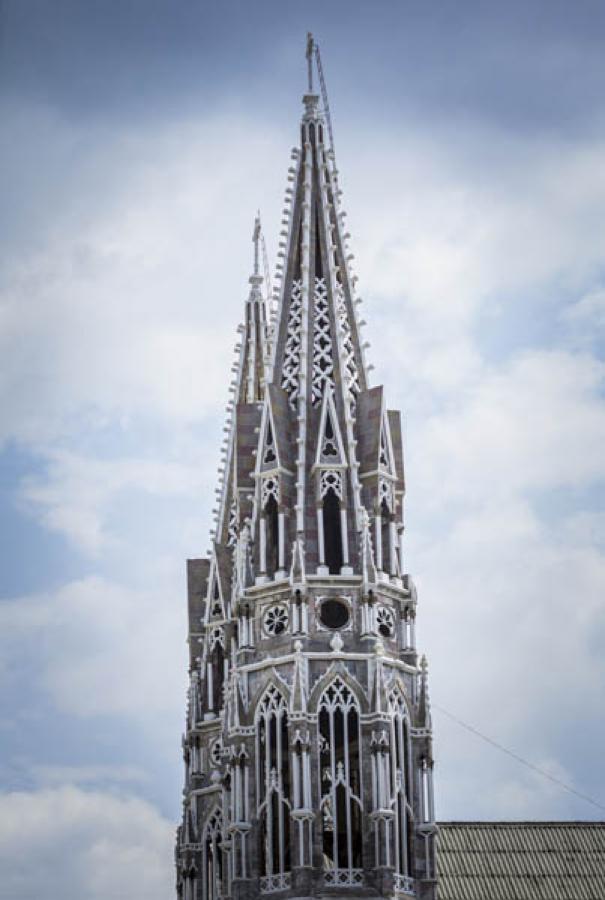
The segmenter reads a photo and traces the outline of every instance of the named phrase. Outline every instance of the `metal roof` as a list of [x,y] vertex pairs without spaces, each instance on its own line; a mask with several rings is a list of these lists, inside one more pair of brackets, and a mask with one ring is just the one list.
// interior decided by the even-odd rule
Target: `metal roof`
[[438,900],[605,900],[605,822],[535,822],[441,822],[437,836]]

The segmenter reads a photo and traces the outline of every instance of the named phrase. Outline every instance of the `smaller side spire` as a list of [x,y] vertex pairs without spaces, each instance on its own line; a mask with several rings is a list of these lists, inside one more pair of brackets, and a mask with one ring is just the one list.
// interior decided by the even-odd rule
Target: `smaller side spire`
[[[239,494],[238,457],[241,452],[241,441],[238,449],[237,432],[238,408],[263,403],[267,378],[267,361],[269,353],[269,331],[265,296],[261,288],[265,279],[260,273],[260,259],[262,247],[262,229],[260,211],[255,216],[252,238],[254,248],[252,273],[249,278],[250,289],[245,305],[245,319],[238,329],[241,338],[236,345],[238,356],[232,368],[235,375],[230,387],[233,397],[228,406],[229,415],[225,429],[227,436],[225,444],[225,461],[220,470],[222,483],[218,491],[220,497],[215,536],[218,541],[232,546],[235,542],[240,519]],[[252,459],[247,466],[249,470],[252,466]]]
[[243,363],[237,401],[248,403],[259,402],[263,399],[265,380],[265,362],[268,352],[267,344],[268,336],[268,329],[266,303],[261,288],[264,279],[260,272],[260,255],[262,236],[260,212],[256,214],[252,238],[254,247],[253,272],[249,279],[250,291],[246,306],[246,319],[244,329],[244,340],[242,341]]

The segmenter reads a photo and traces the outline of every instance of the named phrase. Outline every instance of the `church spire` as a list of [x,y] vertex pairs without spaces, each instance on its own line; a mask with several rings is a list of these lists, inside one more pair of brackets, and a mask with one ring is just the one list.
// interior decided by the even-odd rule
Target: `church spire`
[[[277,272],[278,308],[268,380],[285,394],[290,411],[290,427],[296,434],[294,522],[291,537],[305,538],[308,559],[314,561],[318,572],[353,571],[361,523],[362,489],[358,474],[355,428],[358,396],[368,388],[368,374],[357,314],[356,278],[351,269],[352,255],[349,251],[337,171],[328,128],[327,97],[318,49],[311,34],[307,36],[308,92],[304,95],[299,147],[292,151],[293,164],[289,169]],[[321,412],[328,396],[334,412],[333,426],[343,439],[344,458],[331,467],[314,466]],[[308,523],[317,519],[317,508],[328,495],[337,497],[342,549],[332,554],[322,534],[322,521],[310,529]],[[323,101],[313,89],[313,73],[317,65]]]
[[304,96],[299,145],[292,153],[276,270],[276,314],[269,329],[261,268],[262,234],[258,216],[253,229],[253,265],[232,390],[217,530],[210,559],[189,562],[190,704],[184,741],[185,809],[177,845],[178,900],[248,900],[279,895],[282,900],[337,895],[343,897],[435,900],[432,750],[426,669],[419,666],[415,639],[416,591],[402,564],[404,479],[400,415],[387,407],[382,386],[370,388],[357,316],[356,278],[351,269],[319,51],[311,36],[307,40],[308,90]]
[[228,421],[225,427],[226,437],[224,452],[225,458],[224,469],[218,469],[223,481],[219,490],[219,504],[217,520],[216,538],[219,542],[233,545],[239,526],[239,510],[237,460],[237,408],[243,404],[262,404],[266,383],[266,367],[269,351],[269,336],[266,295],[269,288],[265,283],[265,294],[262,289],[265,279],[260,273],[260,259],[262,236],[261,220],[259,211],[255,217],[252,238],[254,248],[252,272],[249,278],[250,289],[245,305],[245,319],[238,329],[241,338],[236,347],[238,358],[232,367],[235,377],[231,383],[231,391],[234,399],[228,405]]

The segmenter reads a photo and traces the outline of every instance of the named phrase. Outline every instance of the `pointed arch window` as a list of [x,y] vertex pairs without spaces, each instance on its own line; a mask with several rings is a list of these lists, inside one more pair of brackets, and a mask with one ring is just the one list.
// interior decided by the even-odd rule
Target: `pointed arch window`
[[339,574],[344,562],[343,549],[343,538],[341,509],[342,491],[342,477],[339,471],[326,470],[321,472],[320,489],[321,504],[320,555],[320,563],[328,568],[330,574]]
[[275,450],[273,434],[270,421],[268,420],[265,441],[265,445],[263,457],[263,465],[271,465],[277,462],[277,458]]
[[261,890],[266,893],[287,888],[290,870],[290,778],[288,744],[288,721],[286,700],[275,685],[270,685],[259,702],[256,714],[256,743],[258,804],[257,809],[260,825],[260,862]]
[[184,873],[179,895],[182,900],[195,900],[196,894],[197,879],[195,867],[192,866],[189,870]]
[[381,430],[380,439],[379,466],[390,472],[390,456],[384,426]]
[[285,534],[284,515],[280,508],[280,484],[278,476],[271,475],[262,479],[261,484],[261,504],[262,514],[260,520],[260,551],[259,568],[263,576],[275,577],[278,573],[282,573],[285,559],[284,552]]
[[208,711],[217,714],[221,709],[223,702],[223,690],[225,670],[224,638],[222,629],[218,628],[211,633],[209,647],[209,654],[207,666],[207,690],[206,694]]
[[391,715],[391,765],[392,793],[394,800],[394,852],[395,874],[404,880],[405,889],[409,888],[409,883],[405,885],[405,879],[412,879],[413,841],[413,814],[411,790],[411,754],[408,712],[404,697],[397,687],[389,696],[389,704]]
[[339,459],[340,455],[336,437],[329,410],[326,414],[326,418],[322,445],[321,448],[321,460],[329,463]]
[[266,533],[267,537],[266,558],[266,572],[269,577],[273,577],[278,569],[279,557],[279,514],[278,505],[273,494],[269,498],[265,507]]
[[202,847],[203,869],[203,900],[218,900],[223,892],[224,855],[222,830],[223,822],[221,810],[216,808],[209,817],[204,828]]
[[354,886],[362,883],[362,863],[360,725],[360,712],[356,697],[344,681],[338,676],[325,689],[318,704],[319,720],[319,750],[321,797],[320,802],[324,865],[324,879],[326,884],[338,886]]
[[212,595],[212,618],[222,618],[223,614],[221,599],[218,581],[218,578],[215,573]]
[[386,499],[383,498],[380,507],[381,549],[382,547],[382,568],[384,572],[391,572],[390,524],[391,514]]

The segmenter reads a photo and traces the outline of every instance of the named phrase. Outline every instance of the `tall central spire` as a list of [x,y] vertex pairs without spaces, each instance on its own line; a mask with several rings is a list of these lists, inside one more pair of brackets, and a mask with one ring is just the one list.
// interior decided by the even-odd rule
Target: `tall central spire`
[[[333,460],[337,473],[334,484],[340,496],[343,528],[356,534],[361,521],[361,488],[354,430],[358,395],[367,389],[367,373],[356,314],[355,279],[350,264],[353,257],[348,250],[337,170],[333,152],[328,148],[325,112],[320,108],[319,95],[312,93],[315,46],[309,34],[307,48],[309,93],[304,95],[300,147],[293,151],[281,231],[279,277],[279,315],[269,376],[273,385],[284,392],[293,415],[292,427],[297,431],[297,450],[295,462],[295,531],[298,538],[305,536],[307,550],[322,569],[326,564],[313,525],[308,524],[315,518],[316,492],[313,482],[320,424],[325,423],[324,407],[330,407],[329,426],[339,434],[343,459]],[[344,476],[345,467],[351,487],[345,491]],[[344,559],[342,569],[350,570],[350,559]]]
[[[370,387],[357,314],[356,277],[352,272],[319,51],[311,35],[307,40],[308,90],[304,95],[299,144],[292,152],[280,237],[275,292],[276,314],[268,327],[259,256],[262,237],[258,217],[253,230],[254,260],[228,415],[217,527],[209,559],[189,560],[189,701],[184,748],[186,775],[183,823],[177,841],[178,890],[181,900],[253,900],[265,894],[288,900],[338,894],[343,897],[435,900],[431,722],[426,663],[419,665],[415,639],[416,591],[403,563],[404,477],[400,414],[387,408],[382,387]],[[315,65],[323,98],[312,91]]]

